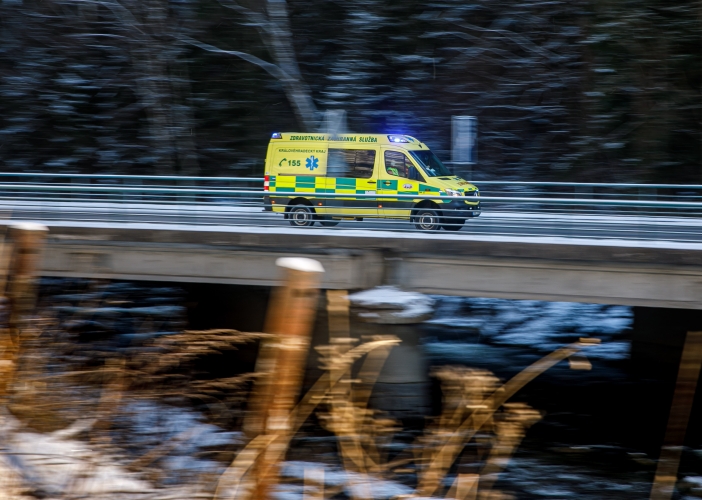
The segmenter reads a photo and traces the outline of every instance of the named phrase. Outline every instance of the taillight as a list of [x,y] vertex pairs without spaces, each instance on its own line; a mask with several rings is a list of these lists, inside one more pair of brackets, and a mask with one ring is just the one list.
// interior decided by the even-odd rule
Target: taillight
[[270,179],[268,175],[265,175],[264,178],[264,191],[269,191],[269,186],[270,184],[269,179]]

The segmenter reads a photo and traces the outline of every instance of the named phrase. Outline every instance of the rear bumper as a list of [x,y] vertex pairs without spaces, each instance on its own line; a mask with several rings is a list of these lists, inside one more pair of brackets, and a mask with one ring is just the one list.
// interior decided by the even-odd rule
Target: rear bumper
[[264,207],[264,211],[272,211],[272,207],[271,200],[269,195],[264,195],[263,198]]

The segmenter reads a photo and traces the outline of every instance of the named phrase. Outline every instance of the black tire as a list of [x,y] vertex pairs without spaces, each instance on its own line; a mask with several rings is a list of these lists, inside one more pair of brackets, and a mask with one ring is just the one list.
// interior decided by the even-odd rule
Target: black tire
[[412,221],[417,229],[424,231],[438,231],[441,227],[441,218],[436,210],[422,208],[414,211]]
[[306,205],[299,204],[292,207],[288,213],[288,218],[292,227],[309,227],[315,224],[315,215],[312,209]]
[[337,226],[340,222],[340,220],[326,219],[324,219],[319,221],[322,226],[328,227],[332,227]]
[[450,231],[454,232],[456,231],[460,231],[465,223],[465,219],[459,218],[449,217],[445,217],[442,222],[442,228],[446,231]]

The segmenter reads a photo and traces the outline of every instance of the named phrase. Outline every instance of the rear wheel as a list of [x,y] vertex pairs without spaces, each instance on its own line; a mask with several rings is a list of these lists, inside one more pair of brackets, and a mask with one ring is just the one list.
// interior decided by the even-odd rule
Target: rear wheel
[[412,218],[412,221],[417,229],[424,231],[437,231],[441,228],[439,215],[436,210],[422,208],[416,210]]
[[443,220],[442,228],[447,231],[460,231],[465,223],[465,219],[459,218],[449,217],[445,217]]
[[313,225],[315,221],[314,214],[311,208],[305,205],[299,204],[301,205],[296,205],[291,208],[288,214],[288,218],[292,226],[297,227],[308,227]]

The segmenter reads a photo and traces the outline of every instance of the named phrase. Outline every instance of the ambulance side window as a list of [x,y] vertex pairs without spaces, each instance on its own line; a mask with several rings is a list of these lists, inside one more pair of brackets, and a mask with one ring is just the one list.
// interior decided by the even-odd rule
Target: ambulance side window
[[352,177],[361,178],[369,178],[373,176],[375,162],[376,152],[375,150],[355,150],[356,153],[355,158],[355,166]]
[[364,150],[332,149],[328,149],[327,172],[327,177],[334,177],[361,178],[372,178],[375,161],[376,150]]
[[409,179],[411,176],[411,170],[414,168],[411,162],[404,153],[393,151],[385,151],[384,156],[386,172],[391,175]]

